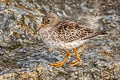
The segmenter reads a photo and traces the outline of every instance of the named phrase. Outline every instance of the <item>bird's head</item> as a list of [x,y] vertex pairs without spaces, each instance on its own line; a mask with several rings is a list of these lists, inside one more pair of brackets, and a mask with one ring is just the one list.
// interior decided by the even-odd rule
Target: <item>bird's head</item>
[[46,27],[55,27],[60,21],[60,19],[55,13],[49,12],[44,16],[43,15],[41,27],[43,28]]

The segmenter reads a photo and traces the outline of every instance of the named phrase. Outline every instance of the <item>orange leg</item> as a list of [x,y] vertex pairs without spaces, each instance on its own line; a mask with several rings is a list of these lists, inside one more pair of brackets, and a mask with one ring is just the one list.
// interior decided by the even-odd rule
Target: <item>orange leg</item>
[[64,61],[60,62],[57,62],[53,64],[49,64],[52,66],[56,66],[58,68],[63,66],[66,62],[66,61],[70,55],[70,52],[67,52],[67,56],[65,57]]
[[69,63],[72,65],[70,66],[74,66],[78,64],[79,62],[81,67],[82,63],[82,61],[80,57],[79,56],[78,52],[75,47],[74,49],[73,47],[73,50],[76,56],[77,60],[77,61]]

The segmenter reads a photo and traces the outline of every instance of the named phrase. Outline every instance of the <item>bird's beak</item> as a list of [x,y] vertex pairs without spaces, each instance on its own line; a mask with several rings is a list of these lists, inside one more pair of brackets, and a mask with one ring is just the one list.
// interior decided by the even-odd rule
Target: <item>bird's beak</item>
[[40,24],[40,25],[43,29],[45,25],[44,24]]

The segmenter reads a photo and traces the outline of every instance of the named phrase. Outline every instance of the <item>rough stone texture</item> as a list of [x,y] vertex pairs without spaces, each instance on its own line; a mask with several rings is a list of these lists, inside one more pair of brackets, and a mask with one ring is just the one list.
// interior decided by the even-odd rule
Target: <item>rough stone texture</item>
[[[0,0],[0,80],[120,80],[120,0]],[[68,62],[75,59],[73,52],[71,57],[69,57],[68,61],[65,66],[64,66],[60,68],[56,68],[52,66],[49,66],[49,64],[58,61],[62,61],[66,55],[64,51],[59,50],[55,50],[49,51],[45,44],[41,41],[39,33],[40,32],[36,33],[37,28],[40,26],[41,19],[44,14],[49,11],[52,11],[62,18],[78,22],[85,25],[89,25],[92,28],[99,28],[104,27],[106,30],[108,34],[94,38],[87,42],[82,46],[78,48],[78,50],[81,55],[81,57],[83,61],[83,66],[71,67],[70,66]]]

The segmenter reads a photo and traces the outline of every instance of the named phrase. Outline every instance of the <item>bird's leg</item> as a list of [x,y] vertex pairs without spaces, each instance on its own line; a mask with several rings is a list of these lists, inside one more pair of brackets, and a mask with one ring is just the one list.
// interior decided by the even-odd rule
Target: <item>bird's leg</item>
[[70,55],[70,52],[67,52],[67,56],[65,57],[64,61],[60,62],[57,62],[53,64],[49,64],[52,66],[56,66],[58,69],[58,67],[62,67],[66,62],[66,61]]
[[78,61],[72,62],[70,62],[71,66],[74,66],[78,64],[79,62],[81,67],[82,64],[82,61],[80,57],[79,56],[78,52],[75,47],[74,49],[73,47],[73,50],[76,56],[77,60]]

